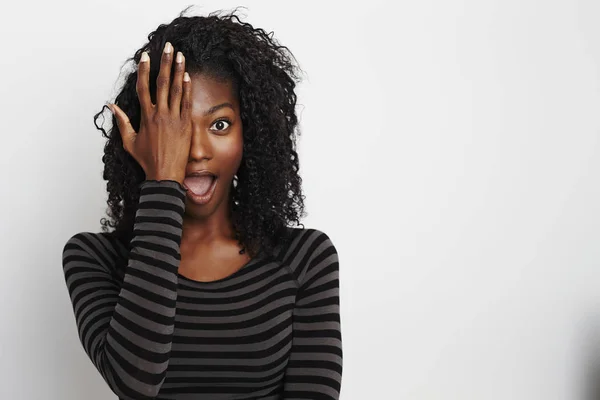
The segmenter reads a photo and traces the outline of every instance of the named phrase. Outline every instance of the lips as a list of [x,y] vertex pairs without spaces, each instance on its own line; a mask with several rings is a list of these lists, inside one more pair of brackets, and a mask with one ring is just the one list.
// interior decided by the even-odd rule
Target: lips
[[188,172],[185,177],[183,183],[189,197],[195,204],[204,204],[208,203],[214,194],[218,177],[215,173],[206,169],[200,170]]
[[186,175],[186,179],[187,177],[200,176],[204,176],[208,175],[214,177],[216,177],[216,174],[212,173],[211,171],[205,170],[201,170],[199,171],[194,171],[187,174]]
[[218,178],[211,175],[203,175],[201,176],[191,176],[184,179],[183,186],[186,188],[188,197],[194,203],[200,205],[207,204],[212,198],[215,192]]

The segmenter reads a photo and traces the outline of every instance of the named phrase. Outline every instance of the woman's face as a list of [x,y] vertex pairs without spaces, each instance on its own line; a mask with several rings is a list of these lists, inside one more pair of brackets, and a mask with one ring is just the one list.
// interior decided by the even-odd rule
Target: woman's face
[[241,163],[243,151],[243,130],[237,95],[233,90],[233,85],[230,81],[220,82],[204,74],[191,74],[191,102],[192,137],[186,175],[195,171],[208,170],[217,176],[214,192],[209,201],[204,204],[195,202],[189,191],[186,197],[186,215],[194,219],[204,219],[218,210],[228,213],[230,190],[233,178]]

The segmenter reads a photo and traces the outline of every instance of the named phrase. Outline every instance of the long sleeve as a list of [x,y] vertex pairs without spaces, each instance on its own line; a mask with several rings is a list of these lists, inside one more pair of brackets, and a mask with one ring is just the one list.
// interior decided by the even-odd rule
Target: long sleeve
[[174,329],[177,294],[177,273],[181,258],[180,249],[185,203],[185,189],[176,181],[165,180],[161,181],[147,180],[140,184],[140,198],[134,221],[134,230],[122,284],[115,277],[113,263],[116,257],[105,236],[86,232],[79,233],[70,238],[64,247],[62,260],[65,280],[72,304],[79,337],[86,353],[111,389],[121,399],[135,399],[156,397],[164,381],[169,360]]
[[293,316],[293,329],[292,348],[284,380],[283,400],[309,399],[338,400],[340,395],[342,375],[342,342],[340,318],[339,279],[339,266],[337,250],[326,233],[315,230],[319,236],[312,243],[316,247],[309,260],[306,269],[299,274],[299,285]]

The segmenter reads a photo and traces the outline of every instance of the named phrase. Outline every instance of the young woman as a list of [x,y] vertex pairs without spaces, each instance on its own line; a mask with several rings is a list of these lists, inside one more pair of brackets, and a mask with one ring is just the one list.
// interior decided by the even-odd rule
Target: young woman
[[[114,125],[108,133],[99,127],[108,140],[104,152],[104,177],[107,181],[110,222],[104,220],[102,233],[80,232],[71,237],[63,248],[63,269],[79,335],[84,350],[111,389],[120,399],[339,399],[342,371],[342,345],[339,308],[339,268],[337,252],[330,238],[321,230],[288,226],[305,215],[294,133],[297,128],[295,83],[298,79],[291,55],[268,34],[241,21],[232,14],[184,17],[183,13],[167,25],[160,25],[131,59],[138,68],[129,75],[111,107]],[[116,229],[107,233],[106,225]]]

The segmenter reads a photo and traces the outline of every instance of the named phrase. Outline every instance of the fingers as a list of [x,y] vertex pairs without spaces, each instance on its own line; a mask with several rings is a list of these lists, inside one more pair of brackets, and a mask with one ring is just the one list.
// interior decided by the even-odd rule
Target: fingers
[[153,106],[151,99],[149,88],[149,82],[150,60],[147,52],[143,52],[141,55],[140,61],[138,65],[138,73],[136,85],[136,89],[140,104],[143,115],[148,116]]
[[160,69],[157,79],[157,106],[159,111],[165,112],[169,110],[168,100],[170,86],[171,66],[173,59],[173,48],[170,42],[166,42],[162,55]]
[[109,107],[115,116],[120,134],[122,138],[124,148],[127,152],[131,154],[131,145],[135,139],[136,133],[126,113],[122,110],[115,104],[108,104]]
[[183,87],[183,77],[185,69],[185,58],[181,52],[177,52],[175,59],[175,72],[172,84],[171,83],[170,100],[170,109],[173,116],[180,117],[180,110]]
[[189,120],[191,116],[191,80],[188,72],[185,72],[183,79],[183,90],[181,104],[181,119],[185,120]]

